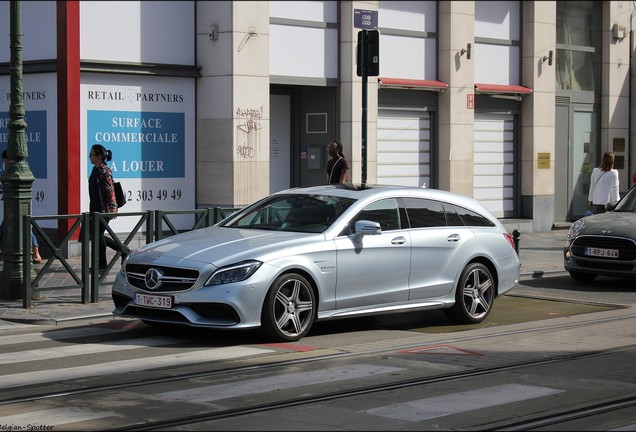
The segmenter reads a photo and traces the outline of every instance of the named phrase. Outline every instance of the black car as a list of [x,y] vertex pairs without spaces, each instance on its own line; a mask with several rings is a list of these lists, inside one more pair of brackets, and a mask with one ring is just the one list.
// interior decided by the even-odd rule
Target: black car
[[564,267],[576,281],[592,281],[599,275],[632,278],[636,278],[636,186],[634,186],[616,203],[605,206],[608,212],[584,217],[576,221],[569,230],[564,247]]

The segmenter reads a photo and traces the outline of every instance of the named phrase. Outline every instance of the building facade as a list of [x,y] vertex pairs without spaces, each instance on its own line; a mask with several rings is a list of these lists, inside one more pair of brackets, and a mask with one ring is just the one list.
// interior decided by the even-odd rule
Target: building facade
[[[481,200],[498,218],[538,233],[583,216],[587,208],[588,177],[604,151],[614,151],[623,193],[630,187],[636,161],[632,125],[634,120],[632,2],[620,1],[41,1],[22,2],[24,93],[30,166],[34,177],[32,214],[77,214],[88,210],[88,154],[92,144],[100,143],[113,152],[112,169],[129,196],[125,212],[213,207],[240,207],[284,188],[326,183],[327,142],[335,138],[343,143],[353,182],[360,182],[364,170],[367,182],[432,187],[469,195]],[[0,147],[7,147],[9,95],[9,18],[0,32],[0,86]],[[366,88],[356,71],[358,35],[362,30],[379,30],[379,74],[368,77]],[[110,224],[123,233],[131,228],[123,218]],[[1,0],[0,15],[9,17],[9,1]]]

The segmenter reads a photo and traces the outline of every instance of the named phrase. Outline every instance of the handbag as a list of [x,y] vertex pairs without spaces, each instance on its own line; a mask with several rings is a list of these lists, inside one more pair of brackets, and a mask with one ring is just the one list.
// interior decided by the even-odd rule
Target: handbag
[[118,208],[119,208],[123,207],[126,203],[127,201],[120,182],[114,182],[114,189],[116,200],[116,201]]

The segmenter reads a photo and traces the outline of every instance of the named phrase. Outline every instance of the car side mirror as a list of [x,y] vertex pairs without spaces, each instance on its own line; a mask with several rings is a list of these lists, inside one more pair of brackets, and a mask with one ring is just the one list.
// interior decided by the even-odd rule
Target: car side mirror
[[355,222],[355,233],[354,240],[360,243],[364,235],[378,235],[382,233],[380,224],[379,223],[367,220],[360,220]]
[[618,202],[608,202],[605,206],[606,211],[613,211],[615,208]]

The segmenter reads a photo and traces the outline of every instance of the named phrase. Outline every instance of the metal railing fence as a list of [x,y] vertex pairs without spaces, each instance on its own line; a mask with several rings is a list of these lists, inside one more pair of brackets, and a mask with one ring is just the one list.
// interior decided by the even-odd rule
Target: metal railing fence
[[[91,234],[89,239],[94,246],[95,243],[91,240],[99,238],[100,230],[100,225],[104,227],[104,235],[109,235],[114,241],[118,248],[115,254],[107,263],[105,270],[100,272],[99,265],[99,247],[92,247],[90,254],[90,282],[91,302],[95,302],[99,301],[99,287],[106,284],[106,277],[122,254],[123,247],[128,247],[132,239],[140,232],[145,223],[146,228],[144,233],[146,244],[153,241],[154,224],[155,218],[153,214],[155,212],[150,210],[143,212],[117,213],[93,213],[94,217],[89,217]],[[110,220],[121,217],[128,218],[138,218],[134,227],[122,242],[118,236],[109,225]],[[85,261],[81,260],[81,268],[85,267]]]
[[[69,262],[62,246],[67,245],[73,234],[79,231],[78,241],[81,247],[81,262],[88,262],[89,254],[89,242],[88,238],[89,232],[80,228],[88,225],[89,213],[82,214],[49,216],[24,216],[24,226],[30,229],[24,229],[22,241],[24,270],[23,275],[23,284],[25,291],[23,298],[23,308],[30,308],[33,297],[37,292],[47,290],[37,288],[40,282],[49,272],[55,260],[59,261],[76,284],[62,286],[55,289],[80,289],[82,303],[87,303],[89,298],[88,271],[88,266],[81,266],[79,275]],[[45,261],[43,266],[35,273],[35,277],[31,278],[34,271],[32,266],[31,255],[32,248],[31,229],[40,238],[40,250],[45,244],[51,252],[51,256]],[[37,221],[52,220],[71,220],[72,224],[65,237],[56,241],[49,236],[40,226]]]
[[[115,264],[121,257],[123,248],[129,246],[133,240],[141,236],[148,243],[182,232],[212,226],[240,208],[214,208],[168,211],[158,210],[151,210],[140,212],[112,213],[86,213],[70,215],[24,216],[24,226],[30,229],[25,229],[22,240],[24,269],[23,278],[24,293],[23,308],[30,308],[33,300],[37,300],[40,292],[55,290],[80,290],[80,302],[85,303],[99,301],[99,288],[109,283],[105,280]],[[89,247],[99,236],[100,224],[104,225],[104,233],[114,240],[119,249],[108,262],[105,271],[99,272],[99,247]],[[50,255],[43,259],[43,266],[35,270],[31,258],[31,229],[40,240],[40,249],[49,249]],[[70,226],[66,235],[59,239],[51,236],[41,226],[42,221],[59,221],[67,220]],[[134,228],[122,238],[107,224],[113,218],[136,218]],[[72,283],[40,286],[41,282],[53,272],[65,272]],[[72,238],[75,233],[79,233],[77,237],[80,248],[80,259],[79,266],[73,267],[69,262]],[[182,215],[192,215],[194,222],[190,228],[179,230],[174,227],[173,218]],[[60,262],[61,267],[52,268],[56,260]]]

